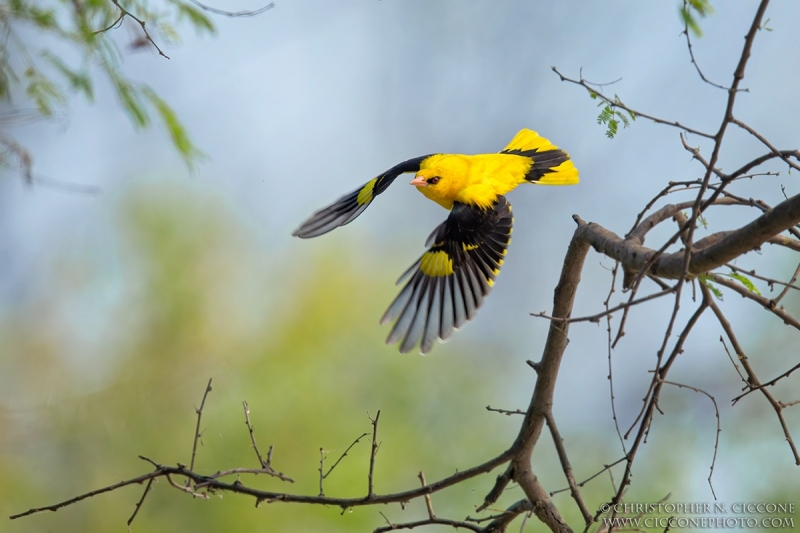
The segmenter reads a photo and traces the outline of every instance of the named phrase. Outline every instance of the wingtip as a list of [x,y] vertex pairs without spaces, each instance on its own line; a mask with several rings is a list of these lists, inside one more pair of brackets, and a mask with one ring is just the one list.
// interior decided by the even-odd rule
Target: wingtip
[[413,349],[414,345],[409,346],[405,346],[401,345],[399,349],[399,353],[403,354],[407,354],[409,352]]
[[304,238],[308,238],[308,231],[309,230],[305,229],[307,224],[303,223],[291,232],[291,236],[306,239]]

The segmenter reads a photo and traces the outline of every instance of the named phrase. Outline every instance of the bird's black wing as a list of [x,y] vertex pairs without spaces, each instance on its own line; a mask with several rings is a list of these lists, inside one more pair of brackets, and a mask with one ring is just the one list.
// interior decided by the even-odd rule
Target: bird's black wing
[[419,171],[421,162],[431,155],[427,155],[408,160],[395,166],[371,180],[363,186],[339,199],[330,205],[316,212],[291,234],[301,238],[309,238],[321,235],[341,226],[348,224],[363,212],[377,195],[381,193],[402,173]]
[[472,319],[488,294],[503,262],[512,232],[513,217],[510,204],[503,196],[499,196],[491,208],[485,209],[456,202],[448,218],[433,232],[428,240],[429,249],[397,282],[410,278],[381,319],[382,325],[396,320],[387,340],[387,345],[401,341],[400,353],[408,353],[419,341],[421,354],[428,353],[437,339],[445,340],[466,321]]

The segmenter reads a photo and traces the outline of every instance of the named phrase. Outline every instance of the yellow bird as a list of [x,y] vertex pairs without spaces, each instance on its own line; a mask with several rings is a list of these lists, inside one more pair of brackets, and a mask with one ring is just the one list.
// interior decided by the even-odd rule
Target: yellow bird
[[382,317],[381,324],[396,321],[386,341],[390,345],[401,340],[400,353],[407,353],[419,342],[421,354],[428,353],[437,339],[446,340],[466,321],[471,320],[494,284],[510,241],[513,219],[510,205],[503,195],[525,182],[543,185],[572,185],[579,182],[578,171],[566,153],[532,130],[522,129],[500,153],[471,155],[433,154],[414,158],[398,164],[327,207],[315,213],[292,233],[295,237],[308,238],[317,236],[349,223],[362,213],[378,194],[382,193],[400,174],[414,172],[415,176],[411,183],[425,196],[451,212],[448,218],[432,232],[426,243],[427,250],[396,282],[408,281]]

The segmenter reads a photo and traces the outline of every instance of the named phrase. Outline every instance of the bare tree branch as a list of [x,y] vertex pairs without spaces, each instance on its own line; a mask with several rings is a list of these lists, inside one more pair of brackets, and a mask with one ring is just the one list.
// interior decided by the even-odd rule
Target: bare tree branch
[[595,94],[610,105],[621,108],[638,117],[646,118],[656,123],[676,127],[683,130],[712,140],[714,136],[696,129],[685,126],[676,121],[671,121],[659,118],[649,114],[638,111],[624,104],[617,98],[612,99],[599,91],[583,78],[578,80],[572,79],[564,75],[555,67],[550,68],[559,76],[561,80],[582,86],[591,94]]
[[271,2],[260,8],[255,10],[244,10],[232,12],[211,7],[202,3],[197,0],[189,0],[194,4],[204,10],[215,14],[232,18],[249,17],[255,17],[275,7],[274,2]]
[[[689,260],[688,271],[691,278],[724,265],[733,259],[750,251],[756,250],[775,236],[800,222],[800,195],[796,195],[779,204],[745,226],[725,234],[722,238],[697,251],[693,252]],[[596,250],[620,262],[626,271],[639,272],[652,262],[647,273],[666,279],[680,279],[684,270],[683,266],[687,258],[686,250],[670,254],[662,254],[652,261],[658,252],[654,250],[621,238],[612,232],[595,223],[587,223],[575,216],[582,237],[588,241]]]

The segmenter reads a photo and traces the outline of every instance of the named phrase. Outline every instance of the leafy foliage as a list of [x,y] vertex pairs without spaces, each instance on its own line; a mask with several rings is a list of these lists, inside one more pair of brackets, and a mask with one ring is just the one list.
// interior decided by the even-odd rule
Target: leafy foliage
[[178,9],[178,20],[188,19],[198,32],[206,31],[211,34],[213,34],[215,30],[210,20],[198,9],[184,2],[172,2]]
[[149,87],[143,86],[140,91],[155,109],[159,115],[171,138],[173,143],[180,153],[185,154],[194,158],[201,156],[201,152],[195,148],[177,116],[170,106]]
[[709,0],[684,0],[680,10],[680,16],[686,26],[695,36],[702,37],[702,31],[697,17],[703,18],[714,13],[714,9],[711,5]]
[[731,272],[729,273],[723,273],[719,274],[738,281],[747,288],[749,292],[754,293],[761,296],[761,292],[749,278],[739,273],[735,272]]
[[701,275],[697,278],[699,282],[706,286],[718,300],[723,301],[723,294],[721,290],[712,282],[710,277],[707,273]]
[[[719,273],[719,275],[733,279],[741,283],[750,292],[760,296],[762,295],[759,289],[754,284],[751,279],[737,272],[732,271],[728,273]],[[711,280],[709,274],[703,274],[698,277],[699,281],[709,288],[709,289],[719,301],[723,301],[723,293]]]
[[[173,24],[188,24],[199,32],[214,33],[213,23],[204,13],[188,1],[174,0],[153,3],[142,0],[132,0],[122,3],[118,0],[52,0],[48,3],[34,0],[0,0],[0,29],[6,37],[5,45],[0,53],[0,99],[22,108],[30,101],[44,118],[52,116],[56,109],[66,105],[69,94],[81,94],[89,101],[93,100],[96,77],[106,78],[116,91],[121,106],[138,129],[151,125],[150,115],[154,113],[167,130],[175,148],[188,164],[202,154],[193,143],[174,110],[146,84],[129,79],[121,69],[119,43],[114,37],[115,32],[127,19],[136,27],[139,35],[130,46],[137,47],[152,47],[166,59],[155,39],[159,38],[169,42],[178,40],[179,35]],[[77,48],[80,56],[76,66],[71,52]],[[27,41],[28,35],[36,37],[33,43]],[[25,28],[34,28],[33,32],[24,32]]]
[[[624,128],[628,128],[633,120],[635,122],[636,116],[633,112],[626,110],[622,110],[614,103],[609,103],[602,101],[597,105],[602,108],[597,118],[597,124],[606,126],[606,136],[612,140],[618,131],[621,122]],[[591,99],[597,99],[597,93],[590,93]]]
[[51,116],[53,113],[53,105],[65,101],[64,95],[58,86],[40,72],[32,68],[27,68],[24,74],[27,85],[25,93],[34,103],[39,112],[45,116]]

